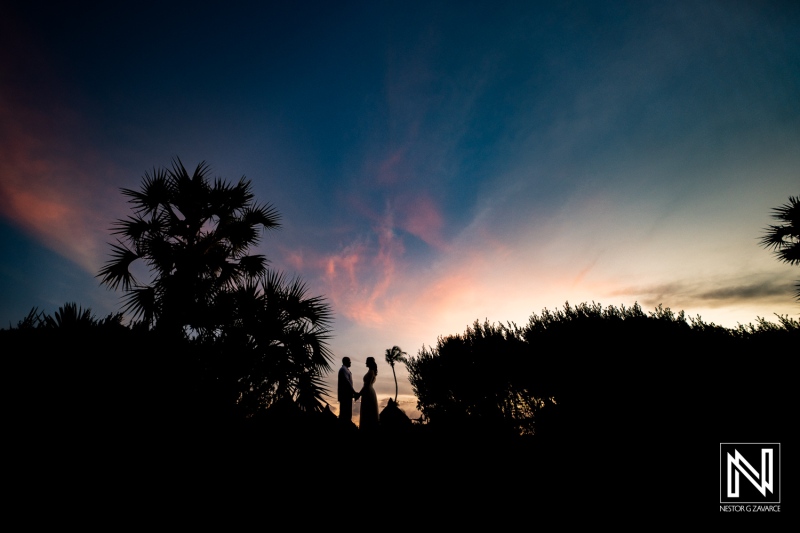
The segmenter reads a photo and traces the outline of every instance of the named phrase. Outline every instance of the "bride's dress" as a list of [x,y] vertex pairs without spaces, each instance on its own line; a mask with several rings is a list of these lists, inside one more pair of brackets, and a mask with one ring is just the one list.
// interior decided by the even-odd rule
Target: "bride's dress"
[[362,429],[370,429],[378,426],[379,417],[377,396],[373,386],[376,380],[376,375],[371,369],[364,377],[364,385],[361,391],[360,421],[359,426]]

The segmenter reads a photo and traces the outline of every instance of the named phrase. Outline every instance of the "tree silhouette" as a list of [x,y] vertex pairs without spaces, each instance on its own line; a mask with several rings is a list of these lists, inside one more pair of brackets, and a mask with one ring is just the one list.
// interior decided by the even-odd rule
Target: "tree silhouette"
[[[794,265],[800,264],[800,197],[790,196],[789,202],[773,210],[772,217],[783,223],[779,225],[769,225],[765,230],[765,234],[760,241],[761,245],[774,251],[779,260]],[[797,299],[800,300],[800,280],[796,291]]]
[[333,357],[327,344],[332,316],[330,308],[321,297],[306,297],[307,287],[298,278],[288,282],[281,273],[269,272],[230,294],[227,304],[231,323],[226,327],[220,341],[225,350],[212,364],[219,369],[213,374],[227,376],[223,384],[232,387],[227,392],[237,398],[242,409],[249,414],[274,405],[280,400],[290,396],[303,411],[321,411],[324,407],[323,395],[328,391],[320,377],[330,370]]
[[[112,245],[112,257],[99,272],[100,282],[114,289],[121,287],[125,291],[123,311],[173,334],[178,334],[188,327],[191,332],[202,335],[211,334],[222,319],[216,305],[218,296],[246,281],[265,272],[268,260],[262,255],[248,255],[248,249],[260,241],[259,229],[279,228],[279,216],[272,206],[260,206],[254,202],[251,182],[242,177],[236,185],[217,179],[210,181],[208,167],[204,161],[199,164],[191,176],[177,157],[170,169],[155,169],[143,177],[140,191],[123,188],[122,193],[129,197],[135,214],[115,222],[111,232],[123,239]],[[149,283],[140,283],[131,272],[132,265],[139,260],[144,261],[153,277]]]
[[396,377],[395,367],[395,363],[402,362],[406,362],[406,352],[402,351],[400,347],[395,345],[391,348],[386,350],[385,355],[385,360],[390,366],[392,370],[395,383],[396,391],[394,400],[395,404],[397,403],[398,389],[398,385]]
[[[204,411],[236,416],[250,416],[283,400],[293,401],[302,411],[322,411],[325,388],[322,376],[329,371],[332,357],[327,346],[332,311],[322,297],[307,297],[307,288],[299,279],[287,280],[282,274],[268,271],[266,257],[248,251],[260,241],[261,231],[279,227],[279,215],[272,206],[255,203],[251,182],[243,177],[235,184],[209,177],[209,167],[202,161],[191,176],[177,157],[170,169],[159,169],[144,175],[140,191],[121,189],[133,207],[134,215],[113,224],[112,233],[119,236],[118,244],[112,244],[112,257],[98,273],[102,283],[113,289],[123,288],[123,311],[132,313],[134,321],[159,334],[186,365],[185,375],[197,381],[194,390]],[[135,278],[131,268],[138,260],[148,266],[151,279],[143,283]]]
[[[529,355],[521,330],[516,326],[475,322],[463,334],[439,337],[436,347],[423,348],[406,362],[413,391],[417,397],[417,407],[432,424],[457,429],[472,427],[498,434],[532,434],[534,429],[534,414],[543,402],[528,382],[532,373],[527,371]],[[496,364],[496,359],[501,359],[503,364]]]
[[48,329],[75,330],[83,330],[97,326],[103,327],[110,326],[122,326],[122,313],[110,314],[105,319],[97,319],[90,308],[84,308],[73,302],[68,302],[58,308],[53,315],[49,315],[35,307],[29,313],[26,317],[18,322],[17,329],[33,329],[37,328]]
[[[629,308],[583,303],[573,307],[567,303],[562,310],[535,312],[524,327],[476,322],[461,335],[440,336],[435,347],[424,347],[406,363],[417,406],[428,421],[428,429],[463,429],[483,435],[533,435],[567,441],[600,435],[591,445],[612,460],[620,459],[618,443],[646,435],[657,436],[695,422],[700,428],[712,418],[724,419],[730,428],[782,430],[780,420],[792,390],[786,347],[800,343],[800,322],[783,316],[776,325],[759,318],[757,324],[728,329],[660,306],[648,314],[637,304]],[[746,392],[718,390],[716,383],[736,383],[746,379]]]

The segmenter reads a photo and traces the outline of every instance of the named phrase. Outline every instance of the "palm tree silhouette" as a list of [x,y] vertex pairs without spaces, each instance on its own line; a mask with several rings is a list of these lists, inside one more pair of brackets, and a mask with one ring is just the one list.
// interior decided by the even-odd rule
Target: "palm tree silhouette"
[[[327,393],[322,377],[329,369],[333,358],[327,346],[331,312],[324,299],[306,296],[307,289],[299,279],[287,280],[280,273],[268,272],[266,256],[248,253],[250,247],[259,243],[261,231],[279,227],[279,215],[272,206],[255,203],[251,183],[243,177],[235,184],[209,177],[209,167],[202,161],[191,175],[176,157],[171,169],[158,169],[143,176],[140,191],[121,189],[133,205],[134,215],[114,223],[112,230],[118,237],[110,259],[97,275],[104,285],[125,290],[123,311],[133,313],[133,319],[166,335],[179,346],[192,346],[192,363],[198,367],[203,393],[225,412],[243,412],[249,416],[282,400],[292,400],[303,411],[318,411],[323,409],[323,395]],[[134,278],[131,265],[140,260],[149,268],[151,280],[143,283]]]
[[[772,217],[784,223],[780,225],[770,225],[765,229],[765,233],[760,242],[762,246],[773,250],[779,260],[794,265],[800,264],[800,197],[789,196],[789,202],[773,210]],[[800,281],[798,281],[796,293],[800,301]]]
[[58,329],[75,329],[109,325],[110,324],[121,324],[122,318],[122,314],[112,314],[102,320],[97,319],[90,308],[83,308],[74,302],[68,302],[58,308],[53,316],[47,314],[35,307],[30,311],[26,318],[20,321],[18,325],[18,329],[31,329],[35,328]]
[[[135,215],[114,222],[112,233],[119,236],[118,244],[112,244],[112,257],[99,272],[100,282],[114,289],[121,287],[125,291],[123,312],[132,312],[133,317],[175,333],[181,333],[186,326],[198,334],[206,334],[214,330],[220,318],[215,306],[217,296],[249,279],[265,272],[268,260],[262,255],[248,255],[248,248],[260,241],[259,229],[279,228],[279,215],[270,205],[260,206],[254,202],[251,183],[243,177],[234,185],[217,178],[211,183],[208,164],[201,162],[191,176],[177,157],[170,169],[155,169],[143,177],[140,191],[122,188],[122,193],[130,198]],[[152,278],[151,283],[140,283],[131,272],[131,264],[141,259],[149,268]]]
[[385,355],[385,359],[387,363],[391,366],[393,373],[395,383],[396,391],[394,400],[395,404],[397,403],[398,387],[395,370],[395,363],[400,362],[406,362],[405,356],[408,355],[398,346],[394,346],[391,348],[386,350]]
[[325,403],[323,397],[328,391],[321,377],[330,370],[333,357],[328,345],[332,315],[330,308],[322,297],[306,297],[307,286],[297,278],[288,282],[282,274],[270,271],[232,293],[228,311],[233,323],[225,329],[225,342],[239,342],[225,353],[237,353],[233,361],[228,360],[226,364],[242,365],[234,374],[240,404],[250,413],[262,408],[268,408],[282,399],[291,397],[302,411],[323,411]]
[[73,302],[69,302],[60,307],[55,313],[53,317],[45,316],[45,326],[53,328],[68,328],[89,327],[97,325],[98,321],[94,316],[90,308],[84,309]]

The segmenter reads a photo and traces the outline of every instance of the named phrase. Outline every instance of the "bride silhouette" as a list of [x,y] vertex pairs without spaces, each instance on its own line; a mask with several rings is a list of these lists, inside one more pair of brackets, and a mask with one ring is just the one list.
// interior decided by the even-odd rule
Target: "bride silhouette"
[[365,360],[368,371],[364,376],[363,380],[364,386],[358,394],[361,398],[360,418],[359,425],[360,429],[365,430],[369,430],[377,428],[379,423],[379,416],[377,396],[374,387],[377,375],[377,365],[373,357],[369,357]]

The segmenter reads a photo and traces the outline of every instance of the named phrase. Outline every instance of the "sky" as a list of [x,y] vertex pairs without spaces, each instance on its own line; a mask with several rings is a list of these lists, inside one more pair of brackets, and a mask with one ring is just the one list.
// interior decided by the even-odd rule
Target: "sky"
[[[727,327],[800,315],[793,291],[800,272],[757,244],[774,209],[800,193],[800,5],[796,1],[677,1],[667,2],[416,2],[191,2],[144,2],[136,6],[74,3],[56,8],[31,4],[6,7],[0,22],[0,328],[14,327],[33,307],[50,314],[72,301],[102,318],[121,309],[120,294],[101,285],[96,275],[110,256],[111,223],[132,213],[120,188],[138,188],[144,174],[180,159],[189,170],[206,161],[215,176],[235,182],[243,176],[252,181],[257,201],[270,204],[281,214],[281,229],[265,233],[258,248],[285,276],[302,278],[311,296],[324,296],[333,311],[331,391],[342,356],[350,356],[357,387],[371,355],[379,362],[377,393],[382,403],[395,394],[395,381],[383,353],[396,344],[412,357],[444,336],[463,333],[474,321],[525,324],[532,315],[585,302],[653,310],[659,305]],[[418,415],[404,365],[396,369],[401,406],[411,417]]]

